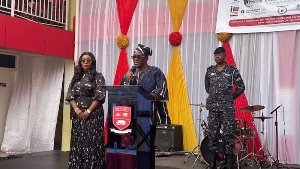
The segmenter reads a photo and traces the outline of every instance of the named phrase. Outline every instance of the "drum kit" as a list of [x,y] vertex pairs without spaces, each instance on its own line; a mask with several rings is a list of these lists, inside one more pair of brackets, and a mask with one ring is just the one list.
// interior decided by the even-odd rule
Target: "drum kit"
[[[254,146],[249,142],[254,143],[255,134],[254,123],[254,119],[257,119],[261,121],[263,126],[264,121],[274,117],[268,117],[263,115],[261,116],[255,116],[256,112],[264,109],[265,107],[261,105],[254,105],[252,106],[248,106],[241,109],[241,112],[245,113],[250,112],[253,118],[251,118],[251,124],[247,124],[246,119],[236,119],[236,126],[234,143],[235,145],[235,163],[237,168],[247,165],[252,166],[256,165],[257,166],[261,166],[262,162],[272,166],[272,164],[276,165],[276,160],[271,155],[269,151],[266,147],[262,146],[257,152],[254,152]],[[190,105],[199,107],[199,112],[197,121],[199,122],[198,129],[198,145],[190,152],[189,152],[187,157],[183,163],[185,164],[192,155],[196,157],[192,166],[193,168],[197,161],[203,162],[208,165],[210,157],[209,145],[208,136],[208,127],[204,120],[201,119],[202,108],[205,108],[205,105],[201,104],[190,104]],[[224,167],[225,159],[225,145],[221,139],[219,139],[218,151],[217,156],[217,164],[220,168]],[[201,135],[202,131],[205,138],[201,139]],[[222,138],[222,125],[220,131],[220,135]],[[264,135],[264,128],[260,134]],[[264,155],[258,155],[262,153]],[[249,148],[251,145],[252,148]]]

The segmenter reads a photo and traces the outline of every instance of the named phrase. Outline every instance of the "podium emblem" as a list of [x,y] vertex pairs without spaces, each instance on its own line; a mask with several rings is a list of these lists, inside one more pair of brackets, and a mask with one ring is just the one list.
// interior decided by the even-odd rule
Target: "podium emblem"
[[131,107],[123,106],[114,106],[113,109],[113,118],[112,118],[114,126],[118,129],[122,131],[123,130],[129,126],[131,122]]

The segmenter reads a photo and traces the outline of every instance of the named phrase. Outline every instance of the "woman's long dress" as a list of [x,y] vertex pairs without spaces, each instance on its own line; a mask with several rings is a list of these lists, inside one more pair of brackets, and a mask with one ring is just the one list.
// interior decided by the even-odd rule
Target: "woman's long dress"
[[104,103],[105,99],[105,87],[101,86],[105,84],[105,79],[101,73],[97,73],[93,82],[90,79],[92,74],[88,73],[84,73],[80,81],[75,82],[73,86],[70,85],[68,93],[66,100],[69,101],[73,99],[76,101],[78,107],[83,111],[89,108],[93,100],[97,100],[101,103],[99,107],[92,111],[87,120],[83,120],[77,116],[74,110],[71,110],[72,127],[71,132],[71,143],[69,159],[69,164],[68,162],[69,169],[104,169],[105,165],[105,155],[104,132],[104,113],[102,104]]

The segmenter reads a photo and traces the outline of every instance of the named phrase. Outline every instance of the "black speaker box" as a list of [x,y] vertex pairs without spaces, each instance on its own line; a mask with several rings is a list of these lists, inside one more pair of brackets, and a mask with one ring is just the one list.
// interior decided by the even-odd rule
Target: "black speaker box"
[[182,125],[158,125],[157,124],[156,129],[155,146],[157,147],[158,151],[167,152],[178,151],[182,151],[183,144],[182,131]]

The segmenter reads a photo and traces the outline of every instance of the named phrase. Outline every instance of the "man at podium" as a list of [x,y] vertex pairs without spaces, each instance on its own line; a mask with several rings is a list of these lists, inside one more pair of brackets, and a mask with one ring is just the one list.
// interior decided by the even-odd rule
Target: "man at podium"
[[157,67],[153,66],[149,66],[147,62],[149,58],[152,54],[152,49],[144,45],[139,44],[135,50],[132,57],[134,65],[124,76],[121,81],[121,85],[141,85],[146,91],[150,93],[151,97],[152,97],[158,101],[153,102],[153,123],[158,125],[163,124],[171,124],[171,122],[166,104],[166,102],[169,99],[168,94],[167,84],[165,76],[161,70]]

